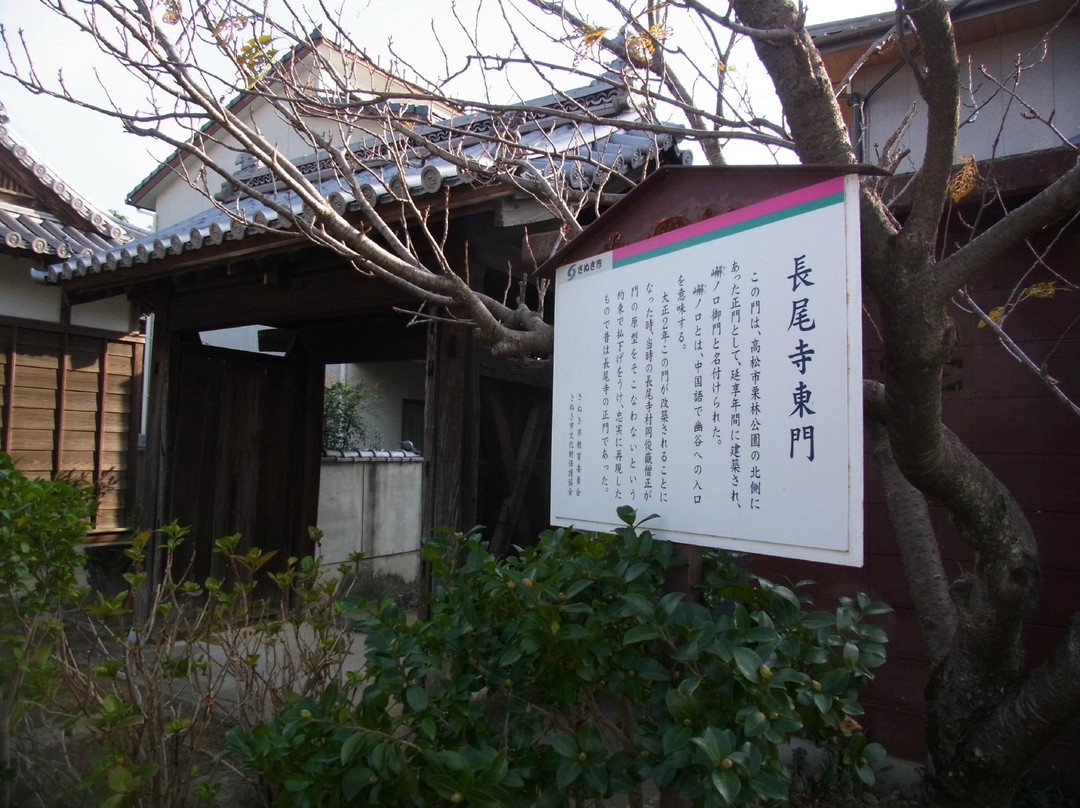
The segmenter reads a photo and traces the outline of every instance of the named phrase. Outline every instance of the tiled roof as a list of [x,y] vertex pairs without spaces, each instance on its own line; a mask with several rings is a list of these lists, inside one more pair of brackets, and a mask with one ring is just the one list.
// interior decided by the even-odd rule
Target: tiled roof
[[[625,130],[636,118],[627,108],[624,92],[603,84],[581,89],[568,97],[540,99],[529,107],[575,106],[612,122],[599,124],[575,124],[536,111],[516,123],[520,154],[541,177],[562,173],[573,187],[582,188],[604,181],[611,171],[628,176],[639,174],[648,162],[690,162],[690,153],[680,151],[674,137]],[[143,264],[274,229],[288,230],[292,225],[258,200],[238,195],[236,189],[227,188],[217,195],[218,205],[171,226],[121,246],[114,246],[65,260],[36,275],[44,281],[56,281]],[[336,211],[343,213],[360,209],[353,192],[359,191],[372,206],[400,197],[403,185],[413,197],[434,193],[447,186],[477,184],[478,178],[451,162],[429,154],[417,156],[416,165],[402,172],[388,159],[379,160],[379,149],[373,144],[355,150],[365,155],[364,165],[352,176],[356,187],[337,173],[326,154],[317,154],[294,161]],[[417,129],[420,134],[482,166],[495,164],[506,147],[483,137],[493,127],[490,117],[473,115]],[[274,191],[275,178],[268,170],[255,168],[238,174],[242,180],[300,216],[304,214],[304,204],[289,190]],[[566,161],[567,156],[586,158]]]
[[78,255],[88,256],[98,251],[109,249],[124,243],[117,239],[107,238],[91,231],[86,231],[64,224],[51,214],[6,203],[0,201],[0,238],[8,249],[24,249],[33,253],[65,259]]
[[324,449],[322,453],[322,462],[333,463],[382,462],[395,462],[399,463],[414,462],[423,462],[424,458],[421,454],[402,450],[340,450]]
[[9,250],[25,250],[35,254],[66,259],[77,256],[86,256],[117,247],[137,236],[144,235],[144,231],[123,224],[76,192],[27,146],[12,128],[5,112],[0,104],[0,147],[6,150],[25,168],[33,182],[48,190],[78,218],[85,220],[86,229],[66,224],[52,212],[0,200],[0,237],[3,247]]

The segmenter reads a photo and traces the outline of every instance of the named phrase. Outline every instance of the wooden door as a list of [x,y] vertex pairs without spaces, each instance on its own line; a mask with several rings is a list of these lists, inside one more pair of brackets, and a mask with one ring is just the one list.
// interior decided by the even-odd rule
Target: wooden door
[[168,514],[192,528],[187,547],[195,552],[192,574],[197,581],[211,575],[221,578],[229,572],[223,558],[210,552],[217,537],[241,533],[239,553],[253,546],[279,552],[273,567],[278,567],[286,557],[310,552],[306,526],[316,523],[321,405],[321,377],[300,357],[279,358],[194,345],[177,340],[173,347],[178,353],[172,384]]

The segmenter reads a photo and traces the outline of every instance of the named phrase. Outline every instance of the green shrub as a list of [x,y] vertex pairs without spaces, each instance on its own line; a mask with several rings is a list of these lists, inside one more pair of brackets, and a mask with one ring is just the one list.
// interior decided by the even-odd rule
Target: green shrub
[[378,441],[380,437],[370,426],[367,420],[369,415],[378,406],[378,396],[372,386],[361,382],[354,384],[338,381],[325,388],[324,396],[323,449],[353,450]]
[[862,597],[843,601],[835,612],[808,611],[809,596],[750,575],[731,555],[710,553],[703,604],[663,590],[666,571],[678,563],[671,545],[638,528],[633,510],[622,508],[625,526],[609,537],[561,529],[544,533],[539,544],[503,561],[492,556],[476,533],[444,535],[424,548],[436,579],[429,619],[411,621],[393,601],[382,602],[356,624],[366,635],[366,667],[318,696],[299,699],[252,732],[232,731],[228,748],[244,767],[278,786],[277,806],[397,805],[560,806],[636,792],[649,780],[703,806],[745,805],[787,798],[791,772],[780,760],[779,748],[796,734],[835,749],[841,764],[863,782],[873,783],[872,763],[885,755],[859,731],[857,691],[884,660],[884,632],[861,619],[889,608]]
[[[77,587],[75,572],[82,562],[78,547],[85,540],[96,506],[89,487],[61,480],[29,479],[17,470],[10,456],[0,451],[0,779],[12,778],[11,729],[21,720],[31,702],[48,700],[59,676],[50,657],[53,639],[60,629],[60,609],[73,598]],[[6,804],[6,797],[0,793],[0,804]]]

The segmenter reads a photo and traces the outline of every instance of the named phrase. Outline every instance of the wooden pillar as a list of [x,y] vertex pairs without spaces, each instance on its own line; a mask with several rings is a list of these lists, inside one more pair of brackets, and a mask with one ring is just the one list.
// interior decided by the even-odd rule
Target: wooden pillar
[[475,518],[475,487],[477,448],[476,376],[475,349],[471,336],[464,327],[438,322],[429,324],[425,394],[423,525],[426,532],[443,525],[459,529],[471,527]]
[[295,349],[295,355],[290,354],[290,360],[297,363],[295,378],[298,413],[297,424],[303,426],[298,436],[299,468],[297,487],[298,511],[295,523],[296,541],[293,554],[299,556],[313,553],[315,549],[308,536],[308,527],[317,524],[321,468],[323,407],[325,372],[323,362],[314,360],[306,351]]

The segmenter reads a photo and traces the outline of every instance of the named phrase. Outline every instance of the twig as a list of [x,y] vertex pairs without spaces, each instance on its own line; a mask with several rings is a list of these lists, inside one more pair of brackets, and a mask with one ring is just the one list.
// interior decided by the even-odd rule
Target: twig
[[1005,348],[1013,357],[1042,381],[1057,399],[1072,411],[1074,415],[1080,416],[1080,407],[1069,398],[1060,388],[1059,383],[1030,359],[1026,354],[1005,331],[976,304],[967,291],[962,289],[958,293],[959,298],[964,301],[986,326],[992,330]]

